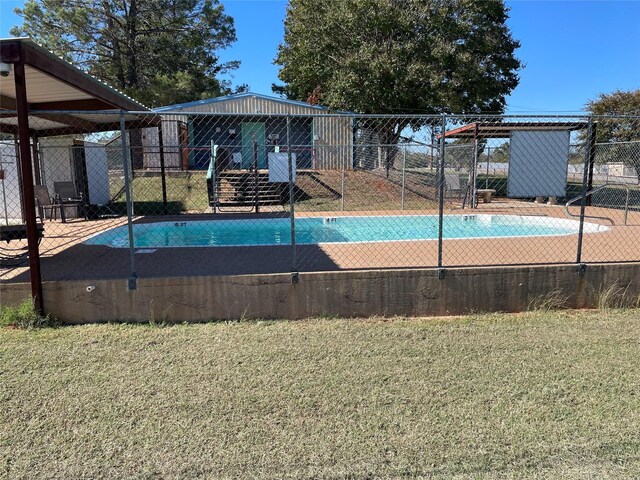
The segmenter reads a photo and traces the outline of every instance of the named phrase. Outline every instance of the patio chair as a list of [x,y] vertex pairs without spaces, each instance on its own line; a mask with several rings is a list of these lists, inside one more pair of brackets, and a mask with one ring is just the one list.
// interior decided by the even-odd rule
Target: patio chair
[[453,197],[462,198],[464,191],[461,185],[459,175],[455,173],[445,173],[445,195],[449,197]]
[[48,218],[51,220],[56,209],[60,208],[60,205],[54,201],[54,200],[50,195],[46,186],[42,185],[34,185],[34,194],[37,206],[39,212],[39,216],[45,220],[47,219],[47,211],[51,212],[50,213]]
[[65,181],[61,182],[54,182],[54,194],[58,197],[64,200],[81,200],[82,196],[77,193],[73,182],[69,181]]
[[78,205],[78,200],[64,200],[58,196],[52,197],[49,193],[48,188],[44,185],[34,185],[34,195],[41,218],[47,219],[47,210],[49,213],[49,219],[57,218],[57,213],[59,210],[62,223],[66,223],[65,207],[69,205]]
[[55,198],[65,205],[75,205],[78,210],[78,215],[82,214],[86,221],[87,217],[87,210],[84,199],[81,193],[79,195],[76,191],[74,183],[70,181],[65,181],[61,182],[54,182],[54,188]]

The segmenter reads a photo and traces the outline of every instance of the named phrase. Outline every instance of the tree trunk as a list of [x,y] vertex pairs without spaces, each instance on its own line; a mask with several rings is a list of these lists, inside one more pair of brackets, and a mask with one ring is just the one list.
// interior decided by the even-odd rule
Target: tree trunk
[[137,8],[137,0],[131,0],[129,12],[127,19],[128,49],[127,78],[127,83],[130,88],[136,88],[138,85],[137,58],[137,17],[138,13]]
[[390,172],[394,167],[396,157],[398,153],[398,144],[400,133],[404,127],[404,124],[382,125],[378,132],[379,145],[379,158],[381,161],[381,166],[385,168],[386,177],[389,178]]
[[126,86],[122,53],[120,41],[116,33],[118,31],[113,19],[113,13],[110,4],[108,0],[102,0],[102,7],[105,13],[107,28],[105,35],[109,40],[113,48],[113,52],[112,61],[115,66],[116,72],[116,84],[122,91]]

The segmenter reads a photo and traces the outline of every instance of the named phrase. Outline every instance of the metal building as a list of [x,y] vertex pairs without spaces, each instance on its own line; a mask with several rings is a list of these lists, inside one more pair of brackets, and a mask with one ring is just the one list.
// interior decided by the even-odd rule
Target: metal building
[[[295,155],[298,169],[351,169],[353,165],[353,115],[345,112],[332,113],[326,107],[316,106],[301,102],[247,92],[181,104],[162,107],[155,109],[163,118],[162,139],[165,167],[171,169],[206,169],[211,159],[211,142],[226,149],[229,158],[226,169],[245,169],[250,167],[255,160],[252,145],[258,143],[258,168],[266,169],[270,153],[287,151],[286,115],[290,115],[290,146]],[[144,152],[144,167],[149,168],[160,168],[159,139],[157,129],[146,129],[143,135]]]

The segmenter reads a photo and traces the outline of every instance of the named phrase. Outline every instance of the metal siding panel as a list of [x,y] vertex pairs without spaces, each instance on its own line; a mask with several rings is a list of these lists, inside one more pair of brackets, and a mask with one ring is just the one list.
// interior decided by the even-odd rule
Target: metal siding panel
[[316,151],[316,169],[342,169],[344,164],[345,169],[351,169],[352,165],[351,158],[352,147],[351,118],[346,116],[318,116],[314,118],[314,124],[313,133],[319,137],[318,141],[314,139],[314,144]]
[[174,121],[163,125],[163,142],[165,146],[164,152],[165,162],[165,168],[182,169],[181,149],[180,146],[178,121]]
[[31,67],[25,66],[25,72],[27,76],[26,80],[28,88],[28,102],[33,103],[57,101],[81,99],[89,99],[94,97],[71,86],[56,80],[52,80],[49,76]]
[[[181,158],[179,141],[178,136],[178,122],[163,116],[162,128],[163,132],[164,156],[165,168],[170,169],[181,169]],[[144,162],[145,168],[160,168],[159,139],[157,128],[152,127],[143,129]]]
[[508,196],[512,198],[530,198],[540,196],[548,197],[552,196],[561,197],[566,196],[567,172],[569,154],[570,132],[566,131],[515,131],[511,133],[508,180]]
[[159,143],[158,132],[156,128],[144,128],[142,131],[143,157],[143,164],[145,168],[159,168],[159,155],[157,152],[157,147]]

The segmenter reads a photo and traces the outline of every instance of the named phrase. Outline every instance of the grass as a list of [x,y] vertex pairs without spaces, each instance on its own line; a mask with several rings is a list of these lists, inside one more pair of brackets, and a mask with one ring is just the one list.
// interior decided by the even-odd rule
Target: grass
[[132,478],[136,479],[235,478],[639,478],[640,472],[640,321],[637,310],[598,312],[533,312],[517,315],[488,315],[453,319],[323,320],[225,323],[166,327],[119,325],[97,325],[36,330],[0,330],[0,478]]
[[54,326],[55,322],[49,315],[43,316],[36,312],[32,299],[27,299],[17,306],[10,306],[0,305],[0,327],[13,327],[25,329],[42,328]]
[[[196,171],[177,176],[168,175],[166,179],[167,199],[172,206],[171,213],[180,213],[180,211],[206,211],[209,207],[206,183],[206,172]],[[160,214],[162,210],[162,182],[160,176],[136,176],[132,182],[132,192],[134,201],[138,204],[149,204],[149,214]],[[115,203],[125,203],[124,180],[120,178],[112,178],[110,185],[110,193]]]
[[566,309],[567,307],[569,297],[560,290],[553,290],[545,294],[535,297],[530,303],[528,310],[540,312],[549,312],[555,310]]
[[[378,211],[401,210],[401,184],[392,182],[377,174],[367,171],[347,171],[345,175],[345,188],[344,211]],[[298,212],[328,211],[341,211],[342,203],[339,195],[342,188],[342,174],[338,171],[320,171],[313,177],[306,175],[298,175],[296,185],[301,193],[296,202],[296,208]],[[420,210],[437,208],[437,203],[432,200],[418,195],[406,189],[404,206],[406,210]],[[425,191],[425,195],[434,193]],[[322,184],[312,179],[318,179]]]
[[623,286],[616,282],[608,288],[601,289],[598,296],[598,309],[604,312],[608,312],[612,310],[627,308],[640,308],[640,295],[634,295],[629,293],[629,285]]
[[[369,172],[359,171],[347,171],[345,175],[345,211],[377,210],[399,210],[401,206],[401,186]],[[314,175],[315,180],[309,175],[298,175],[296,182],[296,207],[301,212],[324,211],[341,211],[342,203],[339,196],[342,186],[342,176],[340,171],[321,171]],[[168,210],[169,214],[204,212],[210,212],[206,183],[206,172],[194,171],[179,175],[168,175],[166,179]],[[141,215],[155,215],[163,213],[161,177],[157,176],[136,176],[132,182],[132,189],[135,213]],[[123,177],[112,177],[110,185],[110,194],[114,201],[110,208],[113,213],[126,214],[126,209]],[[438,204],[409,191],[405,191],[405,206],[407,210],[436,208]],[[276,211],[288,211],[288,204],[276,208]]]
[[[384,179],[384,172],[376,171],[345,171],[345,190],[344,211],[384,211],[401,209],[401,186],[402,176],[400,170],[392,170],[390,180]],[[296,209],[300,212],[329,211],[340,211],[344,207],[339,195],[342,189],[342,175],[340,171],[326,170],[312,175],[297,175]],[[210,212],[206,183],[206,171],[191,171],[169,174],[166,178],[167,200],[167,214]],[[428,210],[437,208],[436,175],[433,171],[422,169],[407,170],[404,204],[404,210]],[[162,188],[160,176],[136,176],[132,182],[132,190],[135,203],[135,213],[141,215],[158,215],[165,211],[162,201]],[[124,179],[114,175],[110,181],[110,194],[114,202],[105,213],[127,215],[124,190]],[[495,196],[501,198],[507,197],[507,176],[478,174],[478,188],[488,187],[496,190]],[[602,198],[608,206],[617,205],[621,208],[624,204],[624,189],[613,187],[594,196],[594,205],[599,205]],[[562,203],[581,194],[582,183],[569,181],[566,197],[557,199]],[[632,209],[637,209],[640,192],[633,192],[630,197]],[[461,186],[466,184],[468,174],[460,173]],[[288,211],[288,205],[277,206],[275,211]]]

